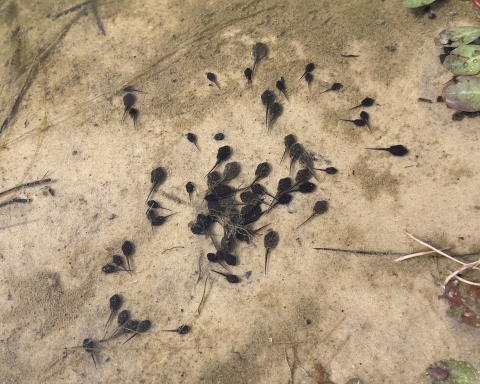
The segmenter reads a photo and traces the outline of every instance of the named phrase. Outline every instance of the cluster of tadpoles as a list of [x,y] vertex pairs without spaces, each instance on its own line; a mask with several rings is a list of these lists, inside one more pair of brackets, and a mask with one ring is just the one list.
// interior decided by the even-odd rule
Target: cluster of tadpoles
[[122,252],[126,259],[127,267],[124,264],[122,256],[118,255],[114,255],[112,259],[113,264],[107,264],[102,267],[102,271],[107,274],[114,273],[120,271],[126,271],[131,275],[132,270],[130,266],[130,256],[133,254],[134,248],[133,244],[129,241],[125,241],[121,246]]
[[[237,266],[238,262],[235,250],[237,242],[250,242],[257,233],[269,224],[255,229],[251,226],[278,205],[287,205],[292,201],[294,192],[310,193],[315,191],[316,185],[309,181],[315,175],[313,170],[320,170],[332,175],[338,172],[333,166],[323,169],[313,167],[313,157],[301,144],[297,143],[294,135],[287,135],[284,140],[285,150],[282,160],[288,152],[291,159],[290,169],[297,160],[303,167],[296,174],[294,179],[287,177],[279,180],[276,193],[272,194],[259,182],[269,176],[271,172],[271,166],[267,161],[257,165],[254,179],[247,187],[235,188],[227,183],[239,176],[241,169],[240,163],[234,161],[226,163],[222,173],[215,170],[221,163],[225,162],[230,158],[232,151],[229,146],[223,146],[218,149],[216,162],[206,176],[208,189],[204,197],[206,204],[207,212],[198,214],[195,221],[189,223],[190,231],[196,235],[205,235],[210,237],[216,252],[208,252],[206,257],[209,262],[218,264],[226,271],[211,270],[216,273],[224,276],[229,283],[240,283],[240,278],[230,272],[229,267]],[[265,257],[265,273],[267,273],[268,258],[271,251],[276,248],[279,242],[279,234],[271,229],[264,237]],[[313,213],[302,225],[309,221],[313,216],[325,213],[328,209],[328,202],[320,201],[315,204]],[[213,228],[214,224],[219,224],[223,230],[220,241],[216,240]],[[270,203],[265,200],[270,197]]]

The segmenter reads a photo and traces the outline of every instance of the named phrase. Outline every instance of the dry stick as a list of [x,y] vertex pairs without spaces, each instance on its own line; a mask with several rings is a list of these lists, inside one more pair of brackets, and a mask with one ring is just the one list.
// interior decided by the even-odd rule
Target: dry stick
[[476,286],[480,286],[480,283],[475,283],[471,281],[462,278],[457,275],[462,271],[468,269],[473,269],[480,270],[478,267],[480,264],[480,260],[470,263],[464,263],[456,259],[436,248],[416,238],[412,235],[406,231],[404,232],[414,240],[427,247],[431,249],[441,255],[448,258],[453,261],[458,262],[456,263],[462,264],[462,267],[458,269],[447,277],[443,285],[445,285],[454,277],[463,282],[470,285]]
[[[433,254],[438,253],[435,251],[427,251],[423,252],[420,252],[412,254],[407,255],[396,259],[395,258],[394,262],[397,262],[405,260],[411,258],[419,256]],[[450,248],[443,248],[439,250],[443,250],[441,251],[452,249],[452,247],[448,247]]]

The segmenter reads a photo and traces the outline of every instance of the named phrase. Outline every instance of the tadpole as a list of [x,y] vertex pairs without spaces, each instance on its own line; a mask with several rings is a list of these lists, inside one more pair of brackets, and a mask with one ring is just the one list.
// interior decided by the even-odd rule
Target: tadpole
[[159,167],[151,171],[151,179],[152,187],[146,199],[147,201],[151,194],[158,185],[162,184],[165,180],[167,175],[165,170],[161,167]]
[[187,136],[187,140],[194,144],[198,151],[199,150],[200,150],[197,144],[197,138],[195,134],[191,133],[187,133],[186,138]]
[[373,105],[375,99],[367,97],[363,99],[360,104],[352,108],[349,109],[351,110],[360,107],[368,107]]
[[371,132],[371,129],[369,125],[369,118],[370,118],[368,113],[365,111],[361,111],[360,116],[360,117],[365,123]]
[[265,275],[267,272],[267,268],[268,256],[271,250],[276,248],[279,242],[279,237],[278,232],[274,231],[275,230],[270,230],[264,237],[264,247],[266,248],[265,259]]
[[323,171],[327,173],[328,174],[332,175],[337,173],[339,171],[336,168],[332,167],[328,167],[325,169],[313,168],[316,170]]
[[284,143],[285,149],[280,162],[282,162],[285,156],[290,149],[292,145],[296,143],[296,139],[294,135],[292,134],[288,134],[288,135],[284,137]]
[[122,269],[126,271],[131,275],[132,275],[130,270],[127,270],[127,269],[123,263],[123,260],[121,256],[119,255],[114,255],[113,258],[113,263],[119,267],[124,268]]
[[297,229],[302,226],[315,216],[317,215],[321,215],[327,212],[329,208],[329,205],[327,201],[317,201],[314,206],[312,214],[301,224],[295,229]]
[[189,333],[191,329],[190,326],[186,325],[182,325],[176,329],[172,330],[161,330],[164,332],[175,332],[181,334],[179,335],[183,335]]
[[305,79],[308,85],[309,90],[310,90],[310,86],[314,79],[314,77],[310,72],[305,75]]
[[259,62],[268,55],[268,48],[265,43],[258,42],[253,46],[252,50],[252,54],[254,57],[254,63],[252,72],[255,72],[256,67]]
[[212,82],[220,89],[220,85],[219,85],[217,77],[214,73],[210,72],[209,71],[206,75],[208,80]]
[[109,303],[111,311],[106,324],[104,328],[104,332],[108,325],[115,311],[117,311],[120,307],[122,303],[121,297],[117,294],[116,294],[109,298]]
[[333,83],[331,87],[328,89],[320,93],[321,94],[325,93],[329,91],[336,91],[340,90],[343,86],[341,83]]
[[283,93],[288,102],[289,100],[286,90],[286,86],[284,77],[280,77],[282,78],[280,80],[276,82],[276,86],[279,91]]
[[222,273],[215,270],[210,270],[216,273],[224,276],[228,282],[232,284],[239,283],[240,281],[240,279],[235,275]]
[[117,267],[116,269],[115,265],[108,264],[102,267],[102,271],[107,274],[115,273],[117,271]]
[[185,187],[187,192],[189,196],[189,203],[191,203],[191,194],[193,193],[195,188],[193,183],[190,180],[186,185]]
[[302,144],[298,143],[294,143],[290,148],[290,156],[291,160],[290,165],[290,171],[291,173],[293,163],[300,158],[300,157],[305,151],[305,150]]
[[230,157],[231,153],[231,149],[230,146],[223,146],[218,149],[217,156],[216,155],[217,160],[215,164],[212,169],[208,172],[206,176],[212,172],[221,162],[226,160]]
[[83,340],[82,346],[85,350],[86,352],[90,354],[94,363],[95,368],[97,368],[96,366],[96,362],[94,357],[94,353],[95,349],[94,340],[86,338],[86,339]]
[[315,69],[315,65],[314,63],[310,63],[308,64],[307,64],[305,68],[305,72],[303,74],[300,78],[299,80],[300,80],[309,73],[313,71]]
[[136,123],[138,119],[139,112],[140,111],[136,108],[133,107],[129,109],[129,114],[130,116],[133,120],[134,124],[134,128],[136,127]]
[[224,170],[222,176],[221,182],[227,181],[235,179],[239,175],[241,171],[241,167],[240,163],[233,161],[235,162],[230,162],[225,165]]
[[269,111],[270,119],[270,123],[268,126],[268,130],[272,127],[276,120],[282,115],[283,111],[283,107],[280,103],[276,102],[274,102],[270,108]]
[[151,225],[154,226],[160,226],[164,224],[167,218],[178,213],[179,212],[176,212],[166,216],[156,216],[151,219]]
[[132,86],[127,86],[123,88],[123,91],[126,92],[138,92],[142,93],[143,91],[136,89]]
[[221,141],[225,139],[225,135],[222,133],[220,132],[214,135],[214,140],[219,141]]
[[366,125],[366,122],[362,119],[349,120],[347,119],[341,119],[341,121],[351,122],[356,126],[361,127]]
[[123,100],[125,108],[124,113],[122,117],[122,120],[124,120],[125,114],[132,108],[136,101],[136,96],[131,93],[126,93],[128,94],[124,95]]
[[138,334],[143,333],[149,330],[151,326],[151,321],[149,320],[144,320],[139,323],[135,333],[122,344],[122,345],[126,343]]
[[394,145],[388,148],[367,148],[365,149],[374,150],[382,150],[387,151],[391,154],[395,156],[404,156],[408,153],[408,149],[402,145]]
[[250,84],[252,83],[252,78],[253,72],[251,68],[246,68],[244,72],[244,74],[247,80],[247,83]]
[[123,253],[126,258],[129,271],[130,269],[131,271],[129,260],[129,258],[133,252],[133,244],[129,241],[125,241],[122,245],[122,247],[121,248]]
[[255,184],[259,180],[268,177],[271,171],[271,167],[269,163],[267,162],[263,162],[259,164],[258,164],[256,168],[255,173],[256,178],[255,179],[250,186],[250,187]]
[[266,108],[266,117],[265,122],[268,130],[268,121],[269,111],[271,107],[272,107],[275,100],[275,95],[272,91],[267,89],[262,93],[261,98],[262,103]]

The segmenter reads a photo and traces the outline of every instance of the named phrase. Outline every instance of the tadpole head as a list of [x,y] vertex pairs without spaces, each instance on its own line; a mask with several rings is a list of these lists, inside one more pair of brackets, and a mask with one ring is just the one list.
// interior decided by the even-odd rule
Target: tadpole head
[[102,271],[107,274],[110,274],[116,272],[117,270],[115,266],[110,264],[108,264],[102,267]]
[[122,326],[127,322],[129,318],[129,314],[128,310],[122,310],[118,315],[117,320],[118,326]]
[[144,320],[140,322],[137,329],[138,332],[141,333],[148,331],[151,327],[151,321],[149,320]]
[[151,183],[157,185],[163,183],[165,180],[167,175],[165,170],[161,167],[159,167],[151,171]]
[[272,91],[267,89],[267,90],[264,91],[261,96],[261,100],[263,105],[268,107],[269,106],[273,104],[275,100],[275,95]]
[[270,164],[267,162],[263,162],[258,165],[255,172],[255,175],[257,179],[261,179],[265,178],[270,174],[271,170]]
[[257,61],[262,59],[262,58],[266,57],[268,53],[268,49],[267,45],[261,42],[257,42],[252,48],[252,54]]
[[312,175],[311,171],[307,168],[303,168],[298,171],[295,177],[295,181],[298,183],[302,183],[308,181],[312,176]]
[[122,303],[121,297],[117,294],[116,294],[109,298],[110,305],[110,309],[113,311],[115,311],[119,309]]
[[214,73],[210,72],[209,71],[206,75],[208,80],[215,83],[216,81],[217,83],[217,77]]
[[229,146],[223,146],[219,148],[217,154],[217,160],[219,161],[223,161],[229,158],[231,154],[231,147]]
[[125,241],[122,245],[121,249],[122,249],[123,254],[127,257],[131,255],[133,252],[133,248],[134,250],[133,244],[129,241]]
[[315,64],[313,63],[308,63],[305,68],[305,72],[312,72],[315,68]]
[[136,96],[131,93],[127,93],[125,96],[124,94],[123,101],[126,108],[130,108],[134,105],[136,101]]
[[268,249],[272,249],[276,248],[279,242],[279,237],[278,232],[274,231],[275,230],[270,230],[264,237],[264,247]]
[[314,206],[313,211],[314,214],[320,215],[325,213],[328,211],[329,207],[328,201],[317,201]]
[[327,174],[331,174],[332,175],[337,173],[339,171],[334,167],[327,167],[325,170]]
[[304,193],[310,193],[316,190],[316,185],[308,181],[305,182],[301,183],[298,188],[299,192]]
[[402,145],[394,145],[389,148],[389,151],[392,155],[397,156],[404,156],[408,153],[408,149]]
[[374,102],[374,99],[369,97],[367,97],[362,100],[361,105],[365,107],[372,106]]

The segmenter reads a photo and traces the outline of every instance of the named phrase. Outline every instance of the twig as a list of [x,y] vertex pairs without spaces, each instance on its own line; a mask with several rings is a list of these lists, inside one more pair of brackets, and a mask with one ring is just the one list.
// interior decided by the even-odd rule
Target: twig
[[[412,254],[407,255],[396,259],[395,258],[394,262],[402,261],[407,259],[419,256],[433,254],[438,253],[435,251],[426,251],[424,252],[420,252]],[[439,250],[443,250],[441,251],[452,249],[452,247],[448,247],[450,248],[443,248]]]
[[[459,280],[469,285],[480,286],[480,283],[477,283],[470,281],[458,276],[459,273],[467,269],[480,270],[478,267],[480,264],[480,260],[470,263],[464,263],[445,253],[441,250],[434,247],[418,239],[406,231],[404,232],[414,240],[423,245],[431,249],[435,252],[445,257],[462,265],[463,266],[453,272],[445,279],[444,284],[445,286],[452,278],[456,277]],[[404,257],[396,260],[397,261],[410,257],[415,257],[412,255],[408,255]]]

